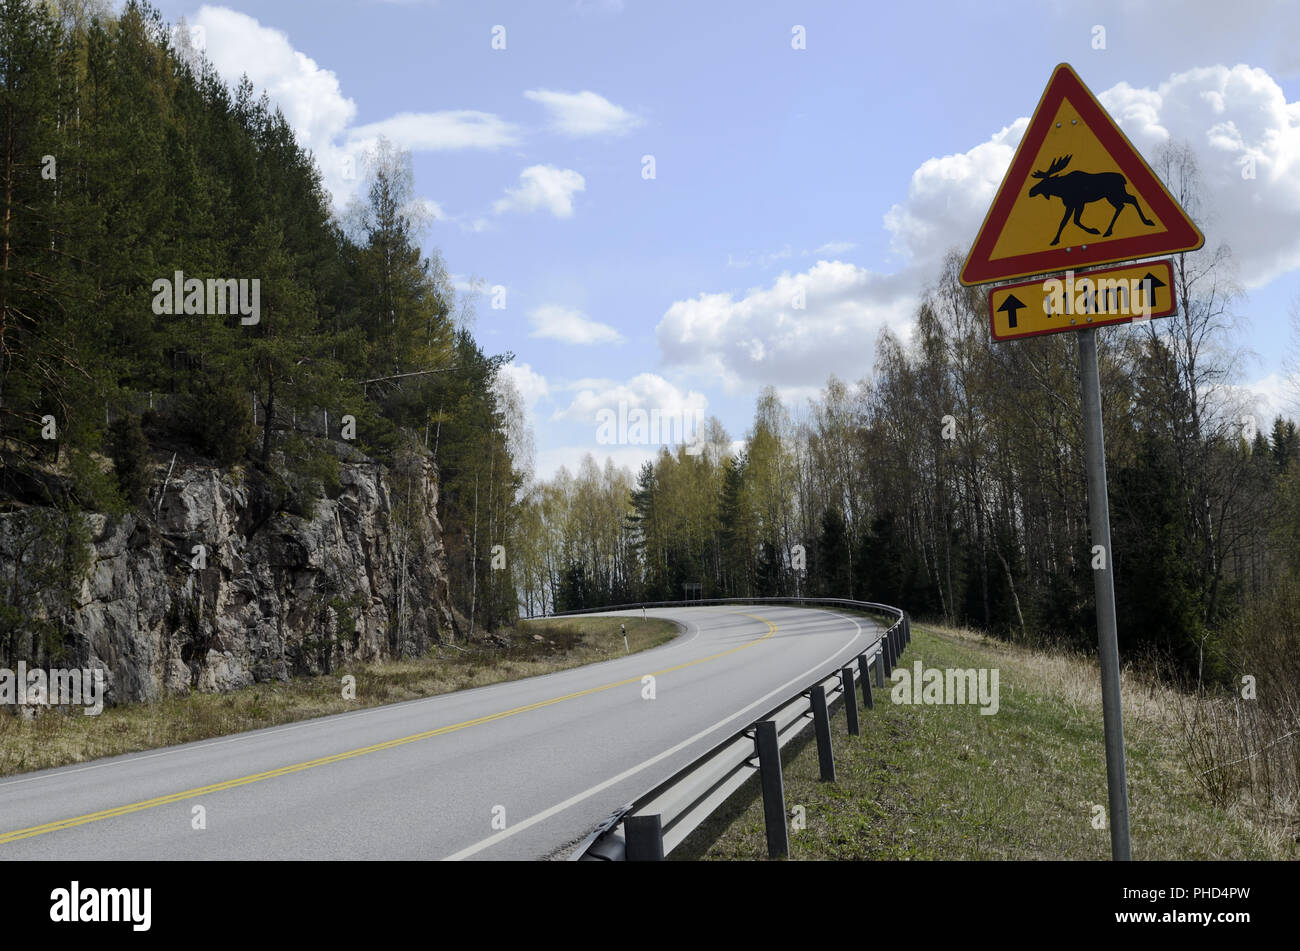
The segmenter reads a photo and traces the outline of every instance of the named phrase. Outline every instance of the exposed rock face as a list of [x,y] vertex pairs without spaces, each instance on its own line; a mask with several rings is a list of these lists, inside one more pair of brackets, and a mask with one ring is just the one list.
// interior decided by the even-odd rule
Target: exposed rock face
[[[272,512],[265,487],[257,480],[203,466],[177,464],[159,500],[156,489],[150,500],[150,516],[86,516],[92,537],[92,562],[64,622],[65,654],[58,666],[105,667],[109,702],[154,699],[168,692],[221,691],[300,673],[327,671],[346,659],[368,661],[414,654],[452,636],[445,558],[436,511],[438,487],[435,469],[428,460],[412,455],[401,459],[393,471],[358,458],[340,463],[339,491],[316,500],[310,518]],[[0,514],[0,577],[13,579],[13,564],[31,509]],[[30,664],[55,662],[20,650]]]

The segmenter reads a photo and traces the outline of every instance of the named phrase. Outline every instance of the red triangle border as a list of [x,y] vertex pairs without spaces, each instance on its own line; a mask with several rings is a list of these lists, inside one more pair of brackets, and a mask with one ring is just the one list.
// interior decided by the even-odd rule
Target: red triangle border
[[[1194,250],[1204,245],[1204,237],[1120,129],[1068,64],[1058,64],[1043,94],[962,269],[961,284],[974,285],[1099,264]],[[1168,230],[1154,234],[1107,241],[1081,250],[1081,246],[1063,247],[992,260],[991,253],[1032,170],[1032,166],[1062,101],[1068,98],[1083,120],[1115,161],[1140,199],[1146,202]]]

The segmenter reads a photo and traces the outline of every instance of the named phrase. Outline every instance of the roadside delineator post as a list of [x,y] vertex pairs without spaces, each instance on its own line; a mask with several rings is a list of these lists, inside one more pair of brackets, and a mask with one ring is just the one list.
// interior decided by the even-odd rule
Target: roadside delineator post
[[859,678],[861,683],[863,700],[864,704],[867,709],[873,709],[874,707],[870,677],[870,665],[866,653],[864,652],[858,655],[857,660],[859,668]]
[[664,853],[661,818],[659,814],[644,816],[628,816],[624,821],[624,829],[626,840],[626,860],[631,861],[660,861],[664,859]]
[[857,697],[854,683],[853,670],[851,666],[846,666],[841,669],[841,677],[848,733],[852,735],[860,735],[857,704]]
[[817,742],[821,782],[834,782],[836,778],[831,742],[829,718],[825,687],[821,684],[817,684],[810,691],[812,712]]
[[775,721],[765,720],[756,724],[755,741],[758,753],[763,800],[768,853],[770,858],[788,858],[790,851],[783,786],[782,766]]

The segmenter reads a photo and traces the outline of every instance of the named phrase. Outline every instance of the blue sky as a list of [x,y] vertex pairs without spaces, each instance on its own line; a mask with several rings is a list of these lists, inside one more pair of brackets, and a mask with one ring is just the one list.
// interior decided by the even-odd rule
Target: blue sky
[[[1282,359],[1291,336],[1288,312],[1300,293],[1300,10],[1281,2],[1238,4],[1226,18],[1219,3],[696,3],[539,0],[518,3],[243,0],[209,6],[164,0],[163,17],[201,27],[208,54],[232,82],[245,71],[272,95],[316,155],[340,204],[356,182],[345,177],[346,161],[380,133],[412,152],[417,190],[437,216],[426,235],[462,286],[481,280],[475,333],[488,351],[515,353],[511,377],[529,404],[540,478],[590,452],[633,466],[657,447],[598,445],[595,413],[619,404],[717,415],[736,439],[748,429],[758,388],[772,382],[795,404],[817,391],[831,371],[850,381],[868,372],[881,327],[905,333],[917,297],[950,247],[966,251],[1054,64],[1068,60],[1148,158],[1169,137],[1190,143],[1201,164],[1209,204],[1199,222],[1210,244],[1229,240],[1242,286],[1240,342],[1261,356],[1245,364],[1239,383],[1255,387],[1268,413],[1285,397]],[[490,307],[493,286],[505,287],[505,309]],[[1244,181],[1240,163],[1254,157],[1257,177]],[[803,26],[806,49],[791,48],[795,26]],[[505,49],[492,48],[496,26],[504,27]],[[654,156],[654,179],[642,175],[645,155]],[[1105,49],[1093,49],[1098,26],[1105,28]],[[807,308],[789,306],[800,290]]]

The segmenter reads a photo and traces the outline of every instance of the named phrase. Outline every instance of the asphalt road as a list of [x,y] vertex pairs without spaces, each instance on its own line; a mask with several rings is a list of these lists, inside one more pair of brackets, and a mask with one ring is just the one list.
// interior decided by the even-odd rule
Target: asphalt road
[[[0,859],[531,859],[561,856],[610,814],[823,672],[842,666],[879,636],[879,627],[863,617],[793,607],[737,606],[649,610],[649,616],[671,618],[686,628],[678,638],[654,650],[554,674],[0,780]],[[654,676],[655,699],[643,697],[645,675]],[[201,807],[207,828],[195,829],[196,807]]]

